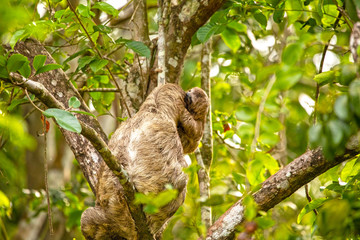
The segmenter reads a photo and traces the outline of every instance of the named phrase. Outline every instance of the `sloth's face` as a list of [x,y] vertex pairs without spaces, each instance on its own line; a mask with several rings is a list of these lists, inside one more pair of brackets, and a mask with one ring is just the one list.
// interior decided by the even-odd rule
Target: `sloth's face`
[[193,115],[195,119],[200,119],[204,118],[207,113],[209,106],[209,100],[207,95],[202,89],[195,87],[186,92],[184,99],[186,106],[187,110]]

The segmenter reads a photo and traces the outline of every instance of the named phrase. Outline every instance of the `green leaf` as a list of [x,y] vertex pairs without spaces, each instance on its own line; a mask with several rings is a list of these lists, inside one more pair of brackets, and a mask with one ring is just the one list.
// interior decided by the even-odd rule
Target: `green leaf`
[[33,66],[36,71],[40,68],[44,66],[45,62],[47,57],[44,55],[37,55],[36,57],[35,55],[33,62]]
[[218,23],[223,24],[227,23],[228,19],[227,20],[227,15],[229,11],[229,9],[224,9],[226,10],[221,10],[214,13],[212,17],[210,18],[210,22],[214,23]]
[[144,56],[148,58],[150,58],[151,52],[147,45],[146,46],[143,42],[137,41],[127,41],[125,44],[125,45],[136,53],[142,56]]
[[118,10],[117,10],[111,5],[105,2],[96,2],[92,7],[92,9],[98,9],[108,14],[113,16],[117,16],[119,12]]
[[340,84],[348,86],[356,77],[358,69],[358,66],[355,64],[346,64],[341,67],[341,69],[339,81]]
[[27,57],[24,56],[20,54],[15,54],[11,55],[7,62],[7,66],[8,72],[17,72],[25,63],[29,62],[27,58]]
[[269,170],[270,174],[275,174],[279,169],[279,165],[276,159],[274,159],[271,155],[266,153],[259,152],[255,154],[255,159],[256,159],[261,162],[265,167],[265,168]]
[[266,229],[271,227],[275,225],[276,222],[269,216],[260,216],[262,217],[257,217],[255,220],[255,221],[261,229]]
[[314,81],[315,81],[321,86],[325,85],[325,84],[333,82],[335,79],[335,72],[333,71],[326,71],[328,72],[323,72],[318,74],[314,76]]
[[35,75],[38,74],[46,72],[57,69],[62,68],[62,66],[58,64],[49,64],[44,66],[43,66],[38,69],[35,74]]
[[67,130],[72,132],[81,133],[82,128],[78,120],[74,115],[67,111],[65,111],[61,109],[50,108],[43,112],[43,113],[46,117],[53,118],[54,118],[59,125],[61,127]]
[[276,74],[276,81],[273,87],[274,89],[285,90],[289,89],[293,86],[300,80],[302,76],[302,72],[301,71],[295,68],[287,67],[289,68],[284,67],[277,71]]
[[[1,191],[0,192],[0,215],[1,217],[6,214],[9,218],[10,217],[11,211],[11,203],[7,196]],[[4,210],[6,211],[3,211]]]
[[297,222],[299,225],[304,216],[305,215],[310,212],[324,204],[324,203],[329,200],[326,198],[321,198],[313,200],[304,207],[299,214],[297,220]]
[[63,9],[56,11],[54,15],[54,18],[59,19],[62,17],[66,10],[67,9]]
[[350,119],[349,103],[349,99],[348,95],[340,95],[336,100],[334,106],[334,111],[335,113],[338,118],[346,121]]
[[0,78],[5,78],[5,79],[9,77],[8,74],[8,72],[6,68],[7,62],[7,58],[5,56],[1,56],[0,54]]
[[235,21],[231,22],[226,26],[233,29],[237,31],[238,32],[246,33],[247,31],[247,26],[244,24],[243,24]]
[[310,127],[309,132],[309,142],[312,144],[319,144],[322,136],[322,131],[323,125],[319,123],[317,123],[317,124]]
[[243,204],[245,207],[244,215],[247,221],[251,221],[252,220],[256,217],[257,213],[257,205],[255,201],[251,195],[246,195],[243,200]]
[[232,30],[228,28],[226,28],[221,34],[221,36],[226,45],[235,53],[240,48],[241,44],[241,42],[239,36],[238,37],[237,32]]
[[349,85],[349,89],[350,101],[353,107],[353,110],[358,117],[360,117],[360,83],[360,79],[356,79]]
[[265,180],[264,173],[265,169],[263,164],[262,161],[258,160],[259,159],[254,159],[249,163],[247,168],[246,171],[246,175],[249,182],[252,186],[255,186],[261,183]]
[[330,131],[331,135],[331,138],[330,139],[333,146],[336,147],[339,145],[342,140],[344,136],[344,135],[341,122],[340,120],[330,120],[327,125],[327,127]]
[[91,56],[84,56],[86,57],[82,57],[78,59],[78,67],[81,69],[85,67],[87,65],[94,60],[95,60],[95,57]]
[[16,31],[12,36],[9,43],[12,49],[14,49],[14,47],[18,41],[24,38],[30,34],[24,29],[22,29],[17,31]]
[[206,199],[202,204],[206,206],[215,206],[220,205],[224,203],[224,197],[221,195],[217,194],[213,194],[209,197],[211,198]]
[[256,12],[254,15],[255,20],[258,22],[259,22],[263,29],[266,29],[267,23],[267,19],[265,15],[260,12]]
[[201,43],[205,43],[206,41],[210,39],[210,37],[219,31],[223,26],[210,22],[209,23],[205,25],[198,29],[196,35],[198,39]]
[[341,180],[347,182],[349,179],[350,178],[358,174],[359,174],[360,168],[360,163],[359,158],[358,158],[347,162],[343,169],[342,169],[340,177],[341,177]]
[[283,52],[282,57],[283,62],[288,65],[293,65],[300,60],[300,59],[303,54],[304,49],[303,48],[302,44],[298,43],[295,43],[287,45]]
[[175,189],[170,189],[163,191],[158,194],[153,200],[154,205],[159,208],[160,208],[171,202],[173,200],[178,196],[178,191]]
[[250,107],[245,107],[247,106],[238,108],[235,114],[235,115],[238,120],[245,121],[251,121],[255,119],[256,117],[256,110]]
[[28,78],[31,74],[31,70],[30,63],[28,60],[18,71],[20,74],[26,78]]
[[[8,111],[10,112],[17,106],[21,104],[29,102],[28,98],[25,96],[24,98],[20,99],[16,99],[11,101],[11,103],[7,108]],[[32,96],[32,101],[34,98],[34,96]]]
[[90,65],[91,70],[95,73],[102,69],[108,64],[108,60],[102,59],[98,59],[96,60],[91,62]]
[[112,32],[112,28],[102,25],[94,25],[93,30],[94,28],[94,32],[98,32],[97,31],[107,34],[108,34]]
[[69,99],[68,103],[70,108],[76,108],[80,107],[81,104],[77,97],[73,96]]
[[274,21],[279,24],[280,23],[283,21],[284,17],[284,12],[285,14],[284,8],[285,4],[283,2],[279,7],[275,9],[273,16]]
[[289,1],[285,1],[285,8],[287,13],[288,19],[289,24],[293,24],[296,21],[301,17],[303,12],[303,8],[302,4],[300,0],[287,0]]
[[325,14],[324,13],[321,19],[321,22],[325,25],[333,25],[336,20],[336,18],[332,16],[337,16],[338,12],[337,6],[334,4],[333,0],[323,0],[323,10]]
[[272,7],[276,7],[279,3],[281,0],[266,0],[266,3],[270,4]]
[[81,16],[88,18],[94,17],[95,15],[95,13],[91,11],[90,10],[88,7],[83,5],[84,4],[79,4],[79,6],[77,8],[78,11]]

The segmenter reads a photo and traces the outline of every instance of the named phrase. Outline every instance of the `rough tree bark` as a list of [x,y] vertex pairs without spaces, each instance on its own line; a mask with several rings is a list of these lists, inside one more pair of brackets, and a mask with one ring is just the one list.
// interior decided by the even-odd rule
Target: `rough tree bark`
[[[308,183],[316,177],[333,167],[341,163],[354,157],[360,153],[359,141],[355,140],[348,146],[344,154],[338,156],[333,160],[326,160],[320,148],[313,150],[309,150],[302,155],[295,159],[285,167],[264,181],[260,190],[253,194],[254,199],[258,206],[258,210],[267,211],[288,197],[301,187]],[[235,227],[244,221],[244,212],[245,208],[241,198],[219,218],[211,227],[208,231],[206,240],[219,240],[226,239],[235,231]]]
[[[197,161],[200,168],[198,171],[198,177],[200,193],[200,197],[204,200],[208,199],[210,196],[210,180],[209,173],[211,165],[213,158],[213,147],[212,124],[211,109],[211,105],[206,119],[203,138],[202,141],[202,148],[200,149],[200,153],[196,154]],[[201,61],[201,85],[211,100],[211,81],[210,77],[211,61],[211,39],[208,42],[204,44],[202,48]],[[212,221],[211,206],[201,206],[201,218],[203,222],[207,228],[211,227]]]

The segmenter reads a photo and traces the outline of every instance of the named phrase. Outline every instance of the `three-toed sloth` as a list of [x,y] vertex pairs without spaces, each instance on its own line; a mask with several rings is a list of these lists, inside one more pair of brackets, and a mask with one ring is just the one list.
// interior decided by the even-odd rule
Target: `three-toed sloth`
[[[109,147],[115,155],[127,173],[136,190],[141,193],[158,193],[164,190],[167,184],[171,184],[179,193],[177,197],[165,206],[156,214],[145,214],[151,233],[155,235],[163,225],[176,211],[183,203],[186,191],[187,177],[182,170],[186,165],[184,154],[191,153],[196,149],[203,134],[205,118],[209,107],[209,101],[205,92],[199,88],[193,88],[186,92],[179,86],[174,84],[166,84],[154,89],[142,105],[137,114],[122,124],[114,133],[109,143]],[[81,228],[86,239],[102,240],[111,239],[138,239],[136,229],[123,194],[123,189],[118,179],[103,162],[99,175],[97,190],[96,206],[85,210],[81,218]]]

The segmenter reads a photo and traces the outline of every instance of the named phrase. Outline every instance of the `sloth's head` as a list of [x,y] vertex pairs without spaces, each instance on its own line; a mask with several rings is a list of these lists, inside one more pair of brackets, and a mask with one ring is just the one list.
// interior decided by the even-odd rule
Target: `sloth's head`
[[207,95],[201,88],[195,87],[186,92],[185,98],[184,98],[186,109],[193,115],[195,120],[205,119],[205,117],[208,111],[210,103]]

